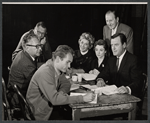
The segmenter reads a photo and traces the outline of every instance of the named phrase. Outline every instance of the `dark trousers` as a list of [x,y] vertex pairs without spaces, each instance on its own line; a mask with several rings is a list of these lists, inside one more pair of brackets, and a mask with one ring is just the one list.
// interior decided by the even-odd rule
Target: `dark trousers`
[[52,113],[49,119],[50,120],[72,120],[72,109],[68,106],[70,105],[65,105],[61,106],[54,106],[53,109]]

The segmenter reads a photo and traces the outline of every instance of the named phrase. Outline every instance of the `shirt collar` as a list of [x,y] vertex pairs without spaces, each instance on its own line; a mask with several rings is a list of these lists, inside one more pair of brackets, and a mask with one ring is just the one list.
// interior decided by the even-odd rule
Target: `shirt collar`
[[81,54],[84,55],[88,52],[88,50],[85,52],[80,51]]
[[118,23],[114,29],[112,29],[112,35],[114,35],[115,34],[117,30],[118,25]]
[[35,58],[28,53],[29,52],[24,51],[28,54],[29,54],[29,56],[33,59],[31,60],[35,61]]
[[126,49],[119,58],[117,55],[117,59],[118,58],[121,60],[125,54],[126,53]]
[[30,55],[33,61],[35,61],[35,58]]
[[55,66],[53,61],[53,65],[55,70],[55,76],[59,76],[61,73]]

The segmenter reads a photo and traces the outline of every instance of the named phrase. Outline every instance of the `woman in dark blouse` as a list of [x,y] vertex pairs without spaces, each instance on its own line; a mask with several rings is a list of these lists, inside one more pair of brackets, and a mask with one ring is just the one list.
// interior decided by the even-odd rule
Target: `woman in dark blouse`
[[90,69],[89,73],[97,75],[101,72],[102,72],[102,71],[105,66],[107,62],[107,58],[108,59],[106,55],[107,53],[108,46],[106,41],[105,40],[101,40],[101,39],[97,41],[96,41],[94,45],[94,48],[95,54],[97,58],[92,61],[91,66],[91,71]]
[[78,41],[79,45],[79,50],[76,50],[75,53],[73,61],[71,65],[74,71],[77,71],[73,73],[80,73],[89,72],[90,68],[90,65],[92,61],[94,54],[93,50],[90,49],[93,47],[94,41],[95,40],[93,36],[90,33],[86,32],[84,34],[83,32]]

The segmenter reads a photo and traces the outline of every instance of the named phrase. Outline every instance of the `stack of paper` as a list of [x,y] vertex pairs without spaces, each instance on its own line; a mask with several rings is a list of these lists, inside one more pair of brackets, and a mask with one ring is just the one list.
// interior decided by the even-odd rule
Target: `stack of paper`
[[[112,86],[101,87],[101,89],[100,89],[103,94],[108,95],[114,94],[118,93],[117,88],[117,86],[115,85],[110,85]],[[98,90],[98,89],[99,88],[95,89]]]
[[75,73],[78,74],[76,75],[81,74],[82,78],[83,78],[88,81],[93,80],[95,80],[97,76],[98,75],[86,73]]
[[82,86],[91,90],[100,95],[103,93],[103,94],[108,95],[114,94],[118,93],[117,89],[116,91],[117,87],[116,85],[108,85],[104,87],[97,87],[96,85],[92,85],[86,84],[88,85],[82,85]]
[[97,89],[99,87],[96,85],[92,85],[87,84],[83,85],[80,86],[87,88],[91,90],[93,89]]
[[80,85],[78,84],[72,84],[70,90],[70,91],[78,89]]

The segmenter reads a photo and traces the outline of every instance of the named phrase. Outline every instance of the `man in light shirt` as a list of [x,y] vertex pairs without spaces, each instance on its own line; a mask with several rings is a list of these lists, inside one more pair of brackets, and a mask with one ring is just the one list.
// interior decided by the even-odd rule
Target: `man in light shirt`
[[[127,50],[128,51],[133,54],[133,32],[132,28],[125,24],[121,23],[119,23],[119,17],[117,16],[115,11],[110,11],[110,9],[107,13],[106,11],[105,17],[107,26],[106,24],[103,28],[103,39],[107,41],[109,48],[110,46],[110,42],[111,36],[117,33],[122,33],[126,36],[127,40],[126,48]],[[110,56],[112,53],[110,49],[110,51]]]
[[[141,87],[142,87],[141,78],[142,80],[142,73],[138,67],[137,63],[137,59],[136,56],[130,53],[126,50],[126,40],[127,40],[125,35],[121,33],[117,33],[111,37],[111,48],[114,56],[110,57],[103,71],[98,75],[97,80],[97,86],[104,86],[107,84],[111,85],[114,84],[118,87],[117,91],[120,93],[126,93],[131,94],[137,96],[139,95]],[[117,59],[119,60],[119,64],[116,65],[117,61]]]

